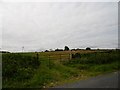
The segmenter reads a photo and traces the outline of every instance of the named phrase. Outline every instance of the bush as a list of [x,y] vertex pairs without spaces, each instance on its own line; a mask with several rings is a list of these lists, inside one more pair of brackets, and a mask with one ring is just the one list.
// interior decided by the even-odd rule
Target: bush
[[63,49],[55,49],[55,51],[63,51]]
[[91,50],[91,48],[89,47],[87,47],[86,50]]
[[76,54],[72,54],[72,58],[81,58],[81,55],[78,53],[74,53]]
[[3,78],[3,83],[5,79],[6,80],[12,79],[21,81],[27,79],[31,78],[33,76],[34,72],[38,67],[40,64],[40,63],[36,57],[31,56],[27,55],[15,54],[10,53],[12,54],[3,54],[2,59],[2,63],[3,69],[2,67],[3,71],[2,70]]

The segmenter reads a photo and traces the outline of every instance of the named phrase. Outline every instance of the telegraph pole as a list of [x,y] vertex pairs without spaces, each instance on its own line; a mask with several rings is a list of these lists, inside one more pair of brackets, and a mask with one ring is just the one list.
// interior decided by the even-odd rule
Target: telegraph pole
[[22,48],[22,52],[24,52],[24,45]]

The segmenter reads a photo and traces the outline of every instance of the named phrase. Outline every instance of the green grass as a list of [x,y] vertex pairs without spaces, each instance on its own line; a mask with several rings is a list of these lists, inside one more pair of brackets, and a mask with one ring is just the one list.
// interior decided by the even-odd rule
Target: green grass
[[[45,52],[39,53],[39,59],[36,58],[36,53],[12,53],[4,54],[2,55],[3,73],[3,88],[39,88],[52,87],[56,85],[65,84],[63,83],[73,82],[77,80],[85,79],[89,77],[94,76],[119,70],[120,61],[119,60],[120,52],[118,51],[113,51],[109,53],[99,53],[101,52],[93,53],[83,53],[81,54],[81,58],[77,59],[73,59],[69,61],[67,60],[65,60],[61,62],[57,59],[60,57],[57,57],[58,53],[57,51],[55,55],[55,52]],[[64,54],[67,56],[68,52],[58,52]],[[50,58],[49,60],[48,55],[52,55],[54,59]]]

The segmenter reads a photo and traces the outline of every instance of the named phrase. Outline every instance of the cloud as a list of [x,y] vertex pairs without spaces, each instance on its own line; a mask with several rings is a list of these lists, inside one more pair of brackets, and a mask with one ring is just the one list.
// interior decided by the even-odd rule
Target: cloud
[[29,50],[48,49],[52,48],[53,49],[58,48],[62,48],[66,45],[70,46],[70,48],[78,48],[90,46],[96,48],[117,48],[117,19],[118,21],[117,3],[110,3],[112,2],[106,3],[105,2],[99,3],[88,3],[80,2],[82,3],[70,2],[49,2],[41,2],[39,3],[5,3],[4,6],[4,10],[3,15],[4,13],[3,22],[3,40],[2,38],[3,43],[3,47],[1,48],[6,49],[12,51],[20,51],[22,46],[25,46],[25,49],[29,51]]

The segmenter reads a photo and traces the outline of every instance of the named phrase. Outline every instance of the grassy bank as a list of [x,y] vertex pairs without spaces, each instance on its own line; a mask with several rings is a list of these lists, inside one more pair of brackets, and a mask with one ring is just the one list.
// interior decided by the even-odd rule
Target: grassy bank
[[[119,70],[120,61],[119,60],[120,53],[119,51],[103,52],[81,53],[81,58],[76,58],[69,60],[64,60],[62,61],[58,60],[56,53],[68,54],[70,52],[66,52],[62,51],[63,52],[43,52],[38,54],[39,56],[39,58],[38,58],[36,53],[7,53],[2,55],[3,73],[3,88],[8,88],[12,87],[17,88],[31,88],[29,87],[36,88],[40,88],[51,87],[65,83],[72,82],[81,79],[85,79],[89,77],[98,75],[102,74]],[[48,59],[48,55],[53,55],[53,58],[55,59],[49,58]]]

